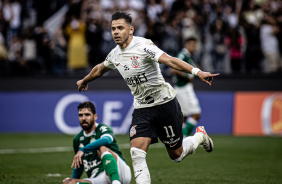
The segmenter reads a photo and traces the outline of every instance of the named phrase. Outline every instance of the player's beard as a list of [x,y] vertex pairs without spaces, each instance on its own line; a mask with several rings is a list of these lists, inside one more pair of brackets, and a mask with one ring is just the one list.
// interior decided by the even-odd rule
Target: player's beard
[[86,131],[90,131],[94,125],[94,121],[86,122],[88,121],[83,121],[81,124],[82,129]]

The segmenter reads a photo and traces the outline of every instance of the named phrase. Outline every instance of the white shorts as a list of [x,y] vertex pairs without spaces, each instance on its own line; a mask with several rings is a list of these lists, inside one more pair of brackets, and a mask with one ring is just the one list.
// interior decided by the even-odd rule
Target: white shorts
[[189,116],[193,114],[200,114],[201,112],[201,108],[197,97],[194,91],[192,83],[189,83],[184,86],[180,87],[175,86],[175,89],[177,92],[176,96],[179,103],[180,104],[183,115],[184,116]]
[[[130,184],[131,180],[131,171],[129,166],[117,155],[117,162],[118,170],[120,181],[123,184]],[[90,181],[94,184],[110,184],[112,183],[110,178],[106,173],[105,171],[104,171],[99,174],[99,175],[94,178],[87,178],[83,179],[86,180]]]

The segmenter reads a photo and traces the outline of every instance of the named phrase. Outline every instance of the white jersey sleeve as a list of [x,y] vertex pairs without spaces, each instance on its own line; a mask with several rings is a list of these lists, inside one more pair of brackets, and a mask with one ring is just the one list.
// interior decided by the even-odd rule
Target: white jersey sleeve
[[158,62],[159,58],[164,52],[165,51],[163,51],[156,46],[151,40],[146,40],[146,43],[145,41],[143,48],[144,46],[144,51],[146,54],[148,59],[152,59],[153,61]]
[[107,56],[104,62],[104,64],[107,68],[116,69],[115,66],[112,61],[112,57],[114,53],[115,50],[113,49]]

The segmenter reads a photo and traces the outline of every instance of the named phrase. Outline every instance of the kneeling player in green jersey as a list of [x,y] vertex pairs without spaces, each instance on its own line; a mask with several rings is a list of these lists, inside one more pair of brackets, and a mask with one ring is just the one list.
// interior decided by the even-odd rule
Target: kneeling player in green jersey
[[[77,134],[73,140],[73,146],[75,153],[74,159],[72,164],[73,170],[72,177],[63,180],[63,184],[82,184],[86,183],[99,184],[129,184],[131,180],[131,172],[130,168],[123,159],[121,151],[120,151],[115,137],[113,131],[111,127],[103,124],[96,123],[97,117],[95,106],[90,102],[85,102],[78,105],[78,112],[79,120],[80,124],[83,129],[79,134]],[[88,178],[83,179],[79,179],[83,172],[84,169],[87,174]]]

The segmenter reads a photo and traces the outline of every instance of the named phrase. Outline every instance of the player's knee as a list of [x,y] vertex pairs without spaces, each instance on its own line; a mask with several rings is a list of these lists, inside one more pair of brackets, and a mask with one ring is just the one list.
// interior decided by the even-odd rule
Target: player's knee
[[98,150],[97,153],[99,157],[100,158],[102,157],[100,156],[104,153],[110,152],[110,149],[105,146],[101,146]]
[[67,178],[63,180],[62,184],[74,184],[77,182],[73,179],[71,178]]
[[182,155],[180,154],[171,154],[173,155],[169,155],[170,159],[174,160],[180,157]]
[[97,153],[100,159],[102,159],[104,155],[111,154],[117,161],[117,154],[107,147],[106,146],[102,146],[98,149]]
[[106,151],[107,151],[111,150],[105,146],[101,146],[99,149],[99,151],[101,154]]
[[183,149],[182,145],[181,147],[175,150],[173,150],[167,149],[168,154],[170,158],[170,159],[174,160],[178,158],[182,155]]
[[185,157],[183,153],[183,151],[179,152],[175,152],[174,154],[170,155],[171,160],[177,163],[181,162],[184,158]]

